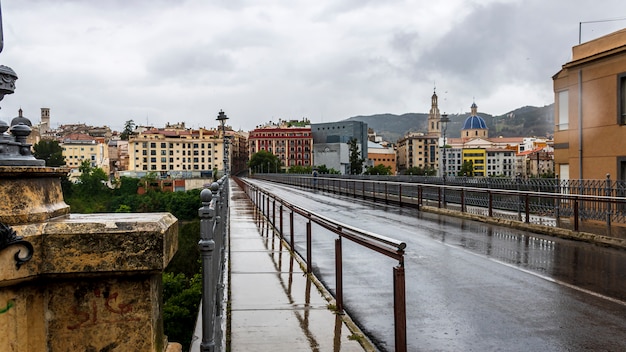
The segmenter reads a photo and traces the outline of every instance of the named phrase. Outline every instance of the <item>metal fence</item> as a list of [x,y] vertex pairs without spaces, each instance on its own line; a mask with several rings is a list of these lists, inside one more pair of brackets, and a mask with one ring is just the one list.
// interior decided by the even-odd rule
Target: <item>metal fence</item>
[[[336,309],[339,314],[344,311],[343,296],[343,257],[342,240],[347,240],[398,261],[398,265],[393,267],[394,330],[395,334],[395,351],[407,352],[406,329],[406,309],[405,286],[404,257],[405,243],[400,241],[356,228],[330,219],[290,203],[254,185],[237,178],[234,178],[269,223],[290,248],[290,250],[296,253],[305,261],[307,274],[312,273],[313,260],[312,235],[313,237],[312,224],[315,224],[337,236],[334,241],[335,257],[335,295]],[[306,253],[298,253],[295,246],[294,237],[295,215],[304,219],[306,228]],[[285,232],[285,213],[288,217],[289,229]]]
[[574,231],[579,231],[582,221],[593,221],[603,226],[603,234],[611,236],[614,225],[626,225],[626,188],[624,182],[611,180],[607,175],[607,180],[512,179],[457,177],[446,178],[418,176],[373,176],[325,175],[321,176],[282,174],[257,174],[256,177],[302,187],[311,188],[348,195],[411,206],[431,205],[485,216],[503,218],[556,227],[564,227],[561,221],[565,220]]
[[226,308],[224,294],[225,263],[226,257],[225,245],[227,238],[229,219],[228,203],[229,193],[228,178],[225,176],[201,191],[200,196],[203,206],[199,208],[200,226],[200,239],[198,245],[202,258],[202,301],[199,320],[202,325],[202,340],[200,346],[200,352],[213,352],[226,351],[225,336]]

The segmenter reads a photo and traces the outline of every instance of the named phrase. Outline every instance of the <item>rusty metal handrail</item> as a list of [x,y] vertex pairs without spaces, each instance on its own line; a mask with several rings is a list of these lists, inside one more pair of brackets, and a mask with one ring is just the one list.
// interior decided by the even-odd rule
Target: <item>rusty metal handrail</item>
[[[252,201],[268,220],[284,241],[289,244],[291,251],[296,252],[294,245],[293,214],[295,213],[307,219],[307,248],[306,259],[307,273],[311,273],[312,262],[311,241],[311,223],[313,222],[339,236],[335,241],[336,310],[343,313],[342,245],[340,240],[344,238],[376,252],[392,258],[398,260],[398,265],[393,268],[394,302],[394,326],[396,351],[407,352],[406,331],[406,308],[404,258],[405,242],[354,227],[331,219],[293,204],[257,186],[238,178],[234,178]],[[283,234],[283,208],[290,210],[290,219],[289,242]],[[275,210],[277,201],[280,206],[279,228],[276,227]],[[274,199],[271,206],[272,210],[270,214],[270,199]]]

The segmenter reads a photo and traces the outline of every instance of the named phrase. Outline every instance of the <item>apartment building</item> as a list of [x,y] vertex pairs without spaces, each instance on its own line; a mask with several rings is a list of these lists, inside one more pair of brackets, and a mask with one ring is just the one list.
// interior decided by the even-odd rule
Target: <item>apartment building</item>
[[378,165],[382,165],[385,167],[390,167],[391,172],[392,176],[396,174],[396,153],[393,147],[385,147],[380,144],[369,141],[368,146],[368,165],[374,167]]
[[555,130],[554,149],[555,171],[561,179],[604,179],[608,173],[613,179],[626,180],[626,29],[621,30],[573,47],[572,52],[572,60],[563,65],[560,71],[553,76],[553,85],[555,97]]
[[486,148],[486,163],[485,176],[496,176],[513,177],[517,176],[517,166],[516,152],[512,150],[501,148]]
[[438,169],[439,151],[439,136],[436,134],[426,134],[419,132],[413,132],[405,135],[397,141],[396,157],[398,172],[401,172],[407,169],[415,167],[425,169]]
[[479,177],[482,176],[486,176],[487,162],[487,154],[486,149],[478,148],[465,148],[462,152],[462,163],[471,162],[473,166],[473,176]]
[[107,175],[110,171],[109,150],[104,138],[97,138],[81,133],[74,133],[64,136],[59,144],[62,148],[62,154],[65,158],[66,166],[70,168],[71,178],[80,176],[79,169],[84,160],[88,160],[92,168],[101,168]]
[[220,131],[216,130],[199,129],[195,130],[173,127],[151,128],[130,137],[128,143],[128,169],[137,173],[146,172],[156,172],[163,176],[171,176],[182,173],[197,174],[201,177],[211,177],[214,171],[223,170],[223,139]]
[[313,166],[312,154],[313,146],[313,142],[310,125],[293,124],[293,121],[275,123],[271,123],[264,126],[260,126],[251,131],[248,136],[249,156],[260,151],[266,151],[271,153],[278,157],[281,162],[281,168],[287,171],[290,167],[297,166]]

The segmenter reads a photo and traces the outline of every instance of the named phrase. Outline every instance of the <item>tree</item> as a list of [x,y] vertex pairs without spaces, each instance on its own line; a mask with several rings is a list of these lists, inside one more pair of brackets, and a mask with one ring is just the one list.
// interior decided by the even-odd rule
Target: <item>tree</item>
[[467,160],[463,162],[463,163],[460,170],[457,175],[460,176],[464,176],[473,177],[474,175],[474,171],[473,162]]
[[249,168],[252,172],[265,173],[275,172],[280,170],[281,164],[279,158],[273,154],[264,150],[262,150],[253,154],[250,159],[248,163]]
[[136,178],[124,176],[121,176],[117,182],[115,183],[116,187],[114,191],[115,195],[120,195],[118,196],[126,195],[124,196],[132,195],[136,195],[138,190],[139,182]]
[[188,277],[182,273],[168,273],[162,274],[163,298],[163,323],[165,332],[171,341],[178,341],[184,346],[184,350],[189,350],[188,348],[193,336],[193,329],[195,325],[200,301],[202,298],[202,277],[200,273]]
[[289,173],[298,174],[311,174],[313,170],[312,171],[312,167],[308,166],[306,166],[296,165],[289,168]]
[[383,164],[379,164],[377,165],[372,167],[368,167],[364,173],[366,175],[390,175],[391,173],[391,166],[384,166]]
[[105,172],[100,168],[96,167],[92,167],[89,160],[83,160],[79,168],[80,173],[78,188],[80,194],[87,196],[100,196],[104,192],[108,191],[110,189],[105,185],[108,178]]
[[412,166],[403,171],[402,174],[407,175],[423,175],[424,170],[420,167]]
[[134,132],[135,124],[133,120],[129,120],[125,122],[124,128],[120,135],[121,140],[125,140],[125,141],[129,140],[129,137],[134,134]]
[[341,173],[333,168],[330,168],[330,169],[324,164],[322,165],[316,166],[317,169],[320,174],[339,174]]
[[350,174],[358,175],[362,174],[363,170],[363,166],[364,160],[361,156],[361,153],[358,148],[357,139],[351,138],[348,143],[349,147]]
[[424,175],[427,176],[435,176],[437,173],[437,169],[433,167],[425,167],[424,170]]
[[158,177],[157,173],[155,172],[148,172],[146,175],[141,178],[140,179],[139,183],[144,187],[145,192],[156,191],[154,190],[159,190],[157,181]]
[[65,158],[62,154],[63,149],[59,143],[59,142],[55,140],[44,139],[37,143],[33,146],[34,153],[33,154],[36,159],[40,159],[45,161],[45,165],[51,167],[57,167],[65,165]]
[[424,167],[424,168],[420,167],[416,167],[415,166],[408,168],[401,173],[405,175],[427,176],[434,176],[437,174],[437,170],[433,167],[429,166]]

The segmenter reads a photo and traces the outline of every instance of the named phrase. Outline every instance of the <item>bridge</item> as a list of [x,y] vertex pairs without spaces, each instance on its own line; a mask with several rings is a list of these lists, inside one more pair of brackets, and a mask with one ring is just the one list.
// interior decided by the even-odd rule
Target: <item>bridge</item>
[[[231,228],[236,222],[251,221],[255,226],[246,230],[251,236],[246,241],[258,240],[266,246],[259,249],[230,251],[230,261],[249,262],[254,253],[269,260],[285,295],[290,298],[295,268],[318,285],[329,303],[324,307],[323,300],[296,307],[298,300],[282,306],[270,303],[281,300],[275,295],[263,302],[263,280],[255,289],[255,295],[243,295],[235,290],[235,278],[250,280],[252,275],[231,270],[231,347],[241,343],[246,335],[270,325],[278,325],[275,320],[257,321],[253,328],[237,320],[256,309],[266,309],[267,317],[284,317],[285,325],[275,340],[271,336],[246,342],[256,350],[309,350],[356,350],[353,341],[360,342],[360,350],[406,351],[435,350],[451,351],[468,350],[626,350],[623,332],[626,325],[626,255],[618,232],[585,235],[573,240],[580,231],[556,228],[557,222],[568,222],[572,227],[578,220],[570,218],[577,213],[584,213],[591,202],[605,202],[604,209],[619,209],[620,198],[562,198],[555,202],[550,195],[483,190],[428,186],[412,190],[380,182],[357,183],[347,180],[300,177],[280,183],[257,179],[244,179],[230,187],[241,195],[242,190],[251,199],[253,211],[231,218]],[[558,219],[551,212],[533,212],[532,198],[578,210]],[[341,322],[330,320],[326,330],[314,328],[316,317],[324,316],[324,309],[341,318]],[[289,344],[301,332],[307,343],[300,349]],[[505,198],[518,200],[520,204],[506,204]],[[294,256],[299,264],[285,265]],[[493,204],[504,203],[504,209]],[[241,236],[231,230],[230,236]]]

